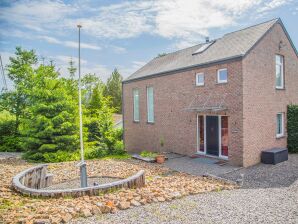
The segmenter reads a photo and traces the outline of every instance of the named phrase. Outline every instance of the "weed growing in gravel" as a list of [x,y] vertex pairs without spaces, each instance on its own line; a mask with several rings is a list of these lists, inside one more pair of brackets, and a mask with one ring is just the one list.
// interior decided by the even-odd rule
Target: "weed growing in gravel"
[[217,192],[221,192],[222,190],[222,188],[218,187],[217,187],[215,191]]
[[8,209],[12,207],[13,207],[13,203],[10,201],[6,199],[2,199],[0,202],[0,209],[3,210],[1,209],[5,210],[3,209]]
[[152,176],[148,176],[147,178],[146,176],[146,181],[153,181],[153,177]]
[[173,204],[169,206],[171,207],[169,208],[174,209],[178,209],[178,206],[174,204]]

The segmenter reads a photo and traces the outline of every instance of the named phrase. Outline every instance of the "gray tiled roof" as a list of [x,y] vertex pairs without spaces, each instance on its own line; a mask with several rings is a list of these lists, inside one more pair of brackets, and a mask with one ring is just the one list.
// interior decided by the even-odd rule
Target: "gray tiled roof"
[[217,39],[208,49],[201,53],[193,55],[193,53],[199,49],[203,44],[199,44],[191,47],[168,54],[164,56],[155,58],[134,73],[125,80],[126,81],[142,78],[149,76],[177,70],[194,66],[197,66],[214,62],[220,61],[245,55],[257,42],[279,19],[275,19],[269,21],[237,31],[226,34],[221,38]]

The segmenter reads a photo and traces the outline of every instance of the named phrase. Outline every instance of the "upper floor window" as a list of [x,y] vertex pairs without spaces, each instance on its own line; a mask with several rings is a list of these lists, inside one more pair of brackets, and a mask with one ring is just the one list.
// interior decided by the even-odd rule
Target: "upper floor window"
[[276,88],[279,89],[283,89],[284,87],[284,57],[280,55],[276,55],[275,57],[276,65]]
[[147,121],[150,123],[154,123],[154,98],[153,87],[147,87]]
[[276,137],[280,137],[284,136],[284,113],[278,113],[276,117]]
[[217,72],[217,83],[227,83],[228,79],[228,73],[226,68],[224,69],[219,69]]
[[196,76],[196,86],[203,86],[204,84],[204,74],[202,73],[197,73]]
[[140,120],[139,109],[139,91],[138,89],[134,89],[133,92],[133,120],[137,122]]

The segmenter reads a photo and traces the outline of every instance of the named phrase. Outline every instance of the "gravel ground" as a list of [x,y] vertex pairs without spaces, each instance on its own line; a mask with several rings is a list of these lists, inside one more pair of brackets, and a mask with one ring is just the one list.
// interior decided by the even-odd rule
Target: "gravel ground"
[[95,216],[85,219],[78,219],[71,222],[73,224],[85,223],[83,224],[104,223],[144,224],[167,223],[173,224],[184,223],[247,223],[293,224],[298,222],[298,154],[291,154],[288,161],[275,165],[259,164],[253,167],[238,169],[224,169],[226,173],[217,172],[217,167],[212,164],[197,164],[194,160],[185,157],[169,160],[165,166],[193,174],[200,174],[201,171],[196,171],[196,169],[201,168],[205,169],[204,172],[213,166],[218,176],[234,181],[240,180],[242,174],[244,178],[242,188],[237,190],[207,193],[191,196],[165,203],[157,203],[117,212],[116,214],[110,214]]
[[102,223],[114,224],[119,223],[127,224],[131,223],[136,224],[140,223],[144,224],[167,223],[173,224],[184,223],[242,223],[283,224],[298,223],[298,183],[296,183],[290,187],[284,188],[256,189],[241,189],[230,191],[214,192],[206,194],[201,194],[165,203],[157,203],[122,211],[112,214],[96,216],[85,219],[78,219],[71,222],[72,224],[85,223],[83,224]]
[[241,173],[243,176],[243,183],[242,188],[262,188],[283,187],[287,187],[289,186],[298,179],[298,154],[289,154],[289,160],[275,165],[261,164],[256,165],[248,168],[244,168],[225,174],[218,176],[234,181],[241,179]]
[[[80,178],[75,178],[77,179],[74,179],[66,181],[56,184],[50,186],[45,189],[52,189],[50,190],[57,189],[69,189],[80,188]],[[115,181],[120,180],[120,178],[110,177],[88,177],[88,186],[94,186],[94,183],[101,184],[110,183]]]

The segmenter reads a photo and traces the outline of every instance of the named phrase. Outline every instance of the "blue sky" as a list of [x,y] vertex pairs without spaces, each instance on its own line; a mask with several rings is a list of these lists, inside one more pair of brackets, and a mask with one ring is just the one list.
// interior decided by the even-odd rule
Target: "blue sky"
[[95,73],[105,81],[116,66],[121,74],[126,77],[135,71],[159,53],[170,52],[200,43],[208,36],[212,39],[217,38],[226,33],[278,17],[282,19],[296,47],[298,47],[298,0],[224,0],[217,1],[207,0],[145,0],[141,1],[77,0],[70,1],[52,0],[26,0],[20,1],[0,0],[0,50],[5,65],[8,61],[8,57],[13,55],[15,46],[21,46],[26,49],[35,49],[39,58],[43,58],[47,61],[53,60],[63,76],[67,75],[68,60],[72,57],[76,62],[77,58],[77,31],[76,24],[82,24],[82,73]]

